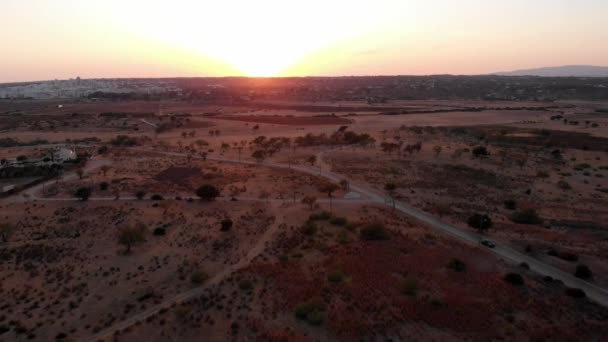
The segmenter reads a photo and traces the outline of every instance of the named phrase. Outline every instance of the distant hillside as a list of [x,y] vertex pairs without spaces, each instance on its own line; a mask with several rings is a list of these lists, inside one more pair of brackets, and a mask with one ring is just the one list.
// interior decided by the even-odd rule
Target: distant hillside
[[608,67],[579,65],[573,65],[569,66],[549,67],[542,68],[519,70],[508,72],[504,72],[496,73],[496,75],[511,76],[530,76],[553,77],[608,77]]

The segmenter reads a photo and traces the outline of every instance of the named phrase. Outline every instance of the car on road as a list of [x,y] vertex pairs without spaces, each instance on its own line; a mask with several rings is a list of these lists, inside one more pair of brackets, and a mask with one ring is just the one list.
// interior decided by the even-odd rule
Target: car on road
[[482,239],[480,243],[485,246],[489,248],[495,248],[496,246],[492,241],[485,239],[483,241]]

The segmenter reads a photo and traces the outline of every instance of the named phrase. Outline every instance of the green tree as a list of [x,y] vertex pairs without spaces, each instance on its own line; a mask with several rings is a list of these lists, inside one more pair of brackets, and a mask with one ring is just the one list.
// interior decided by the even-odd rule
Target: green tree
[[14,226],[9,223],[5,222],[1,224],[0,225],[0,237],[4,243],[7,243],[11,235],[13,234],[14,230]]
[[473,214],[467,221],[467,222],[469,226],[478,230],[480,234],[482,234],[491,228],[493,223],[492,222],[491,218],[487,215],[483,214]]
[[126,254],[130,253],[132,246],[145,242],[145,235],[146,227],[143,223],[139,223],[133,226],[129,226],[122,228],[119,232],[118,238],[118,242],[126,247]]
[[394,183],[387,183],[384,188],[387,192],[392,201],[392,205],[393,211],[395,208],[395,195],[397,187]]
[[215,186],[206,184],[200,187],[196,190],[196,194],[201,200],[206,201],[212,201],[221,194],[220,193],[219,191]]
[[332,210],[332,203],[333,193],[341,188],[337,185],[333,183],[324,183],[319,189],[320,192],[325,193],[327,194],[330,202],[330,213]]
[[259,163],[261,163],[266,159],[267,155],[265,151],[261,150],[257,150],[252,153],[252,157]]
[[92,192],[91,188],[87,187],[81,187],[77,189],[75,193],[75,197],[79,198],[82,201],[87,201],[90,197],[92,193]]
[[311,211],[314,209],[314,206],[317,200],[317,198],[313,196],[306,196],[302,199],[302,203],[309,206]]

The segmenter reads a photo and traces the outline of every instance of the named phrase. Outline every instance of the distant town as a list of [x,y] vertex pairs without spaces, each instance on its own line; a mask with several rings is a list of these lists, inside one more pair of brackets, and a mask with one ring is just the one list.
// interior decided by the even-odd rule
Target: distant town
[[554,101],[566,99],[599,100],[608,98],[608,78],[594,77],[567,77],[500,76],[496,75],[480,76],[462,76],[439,75],[433,76],[322,77],[288,78],[245,78],[241,77],[209,78],[129,79],[82,79],[78,77],[73,79],[22,83],[0,84],[0,99],[28,99],[43,100],[47,99],[130,100],[149,100],[172,99],[184,100],[225,101],[284,100],[297,101],[365,101],[369,104],[382,103],[393,100],[424,100],[433,99],[444,100],[463,99],[467,100],[534,101]]

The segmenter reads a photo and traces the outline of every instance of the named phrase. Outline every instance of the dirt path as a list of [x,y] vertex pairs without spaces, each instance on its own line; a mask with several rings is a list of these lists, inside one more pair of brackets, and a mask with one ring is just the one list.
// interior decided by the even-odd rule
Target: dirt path
[[282,223],[275,222],[262,236],[252,248],[248,252],[245,256],[236,263],[224,269],[212,277],[203,285],[181,293],[163,302],[110,327],[101,331],[94,335],[84,339],[81,341],[96,341],[103,340],[112,336],[116,333],[147,319],[147,318],[157,314],[162,310],[171,308],[174,304],[178,304],[202,295],[205,290],[213,286],[218,284],[227,277],[238,270],[245,267],[251,263],[255,257],[261,254],[277,232]]

